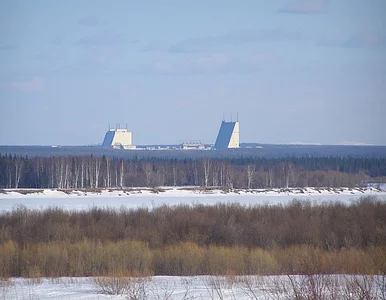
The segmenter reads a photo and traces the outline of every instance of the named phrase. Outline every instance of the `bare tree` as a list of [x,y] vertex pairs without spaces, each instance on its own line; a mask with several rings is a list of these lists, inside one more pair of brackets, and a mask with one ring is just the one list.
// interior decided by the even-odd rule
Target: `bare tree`
[[203,168],[204,178],[204,186],[207,187],[208,185],[209,180],[209,176],[211,169],[212,162],[211,160],[207,158],[203,158],[202,160],[201,158],[201,163]]
[[253,165],[248,164],[246,168],[247,178],[247,188],[250,189],[251,189],[253,181],[253,178],[255,166]]
[[151,183],[152,175],[152,167],[150,163],[145,163],[144,167],[143,168],[145,176],[145,182],[147,187],[150,187]]
[[63,188],[63,184],[64,178],[63,173],[64,165],[63,158],[58,158],[54,161],[56,161],[55,166],[56,179],[57,187],[61,189]]
[[178,168],[176,163],[174,162],[172,165],[172,182],[173,186],[177,186],[177,180]]
[[234,187],[234,168],[233,170],[232,166],[228,165],[226,169],[226,187],[233,189]]
[[110,157],[106,157],[106,187],[110,188],[111,186],[111,169],[110,171],[111,165],[111,161]]
[[101,162],[99,158],[97,156],[95,159],[95,188],[98,188],[99,186],[99,180],[100,170]]
[[20,159],[15,161],[15,188],[17,188],[19,187],[20,179],[22,172],[24,162]]
[[125,160],[121,159],[120,168],[119,181],[119,185],[122,189],[124,185],[123,177],[124,179],[124,161]]
[[83,157],[81,159],[81,173],[80,177],[81,183],[80,187],[83,189],[84,188],[84,184],[85,170],[85,163]]
[[9,188],[12,188],[12,163],[10,162],[8,162],[6,168],[6,172],[8,180],[7,181],[7,186],[5,187]]
[[73,159],[74,176],[74,180],[73,185],[74,188],[78,188],[79,186],[80,173],[79,164],[77,160],[75,159]]

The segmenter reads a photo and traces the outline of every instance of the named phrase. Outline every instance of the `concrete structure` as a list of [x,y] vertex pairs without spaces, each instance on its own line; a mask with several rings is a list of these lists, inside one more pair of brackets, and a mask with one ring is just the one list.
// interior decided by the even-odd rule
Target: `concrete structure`
[[201,141],[185,141],[181,143],[181,148],[185,150],[189,150],[204,149],[205,147],[204,143]]
[[214,148],[215,149],[239,148],[239,123],[238,121],[234,122],[230,122],[222,121],[222,123],[215,143]]
[[127,130],[129,129],[122,129],[119,128],[115,129],[110,129],[106,132],[102,146],[106,148],[123,149],[134,149],[137,147],[133,145],[132,144],[132,133]]

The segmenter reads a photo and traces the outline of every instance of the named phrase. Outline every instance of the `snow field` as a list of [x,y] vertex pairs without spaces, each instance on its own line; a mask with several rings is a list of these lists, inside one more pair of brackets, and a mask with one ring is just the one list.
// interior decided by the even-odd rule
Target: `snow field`
[[18,278],[0,282],[0,299],[8,299],[23,300],[40,299],[44,300],[53,299],[62,299],[66,300],[77,299],[164,299],[176,300],[201,299],[235,299],[239,300],[256,299],[292,299],[295,293],[304,297],[312,295],[316,295],[320,299],[363,299],[385,299],[386,293],[385,284],[386,276],[334,275],[320,275],[298,276],[258,276],[228,277],[206,276],[183,277],[156,276],[136,280],[118,295],[103,293],[101,287],[95,283],[95,278],[50,278],[32,279]]
[[[301,276],[265,276],[227,277],[205,276],[184,277],[154,276],[142,282],[140,281],[128,288],[121,295],[112,295],[104,293],[102,287],[96,283],[94,278],[39,278],[35,279],[13,278],[5,281],[0,279],[0,299],[13,299],[17,300],[26,299],[62,299],[66,300],[75,299],[180,299],[256,299],[287,299],[294,296],[295,292],[305,295],[313,292],[310,287],[318,288],[320,299],[360,299],[361,293],[367,293],[369,299],[386,299],[386,276],[320,275],[313,275],[313,277]],[[165,191],[157,193],[150,189],[137,189],[128,191],[112,190],[104,190],[99,193],[79,191],[72,191],[68,193],[56,190],[44,190],[40,192],[23,194],[15,190],[5,190],[5,193],[0,193],[0,211],[10,211],[20,204],[32,209],[44,209],[50,207],[59,207],[70,210],[81,210],[97,207],[119,208],[123,206],[128,209],[142,207],[153,208],[162,205],[196,204],[213,205],[220,203],[238,203],[242,205],[275,204],[286,204],[294,199],[309,200],[318,203],[326,201],[338,201],[348,204],[364,196],[373,196],[386,201],[386,191],[381,191],[373,188],[359,189],[317,189],[313,188],[280,190],[264,190],[240,191],[224,193],[220,190],[205,191],[192,189],[165,188]]]
[[214,205],[218,203],[238,203],[242,205],[277,204],[285,204],[295,199],[304,200],[308,200],[318,203],[329,201],[339,201],[348,204],[353,200],[359,199],[364,196],[375,196],[380,199],[386,200],[386,191],[380,190],[373,188],[363,188],[351,189],[347,188],[333,189],[318,189],[314,188],[292,189],[246,190],[238,190],[227,192],[220,190],[183,189],[179,188],[165,188],[157,190],[142,188],[143,189],[121,190],[101,190],[100,192],[70,191],[66,192],[58,190],[4,190],[6,193],[0,193],[0,211],[10,211],[18,205],[22,205],[30,209],[44,209],[50,207],[58,207],[70,210],[86,210],[95,207],[102,208],[106,207],[118,209],[122,207],[129,209],[141,208],[146,207],[151,209],[163,205],[190,205],[195,204],[210,205]]

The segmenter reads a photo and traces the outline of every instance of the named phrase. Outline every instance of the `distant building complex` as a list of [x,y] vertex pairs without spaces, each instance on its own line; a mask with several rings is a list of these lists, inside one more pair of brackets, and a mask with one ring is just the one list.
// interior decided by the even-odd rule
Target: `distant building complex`
[[234,122],[230,122],[222,121],[221,125],[214,147],[216,150],[232,148],[239,148],[239,123],[238,121]]
[[102,145],[105,148],[121,149],[158,150],[176,150],[180,149],[185,150],[206,150],[215,149],[213,150],[230,149],[239,148],[239,121],[233,122],[232,121],[228,122],[223,120],[220,127],[214,146],[206,145],[201,141],[184,141],[178,145],[166,145],[138,146],[138,148],[132,144],[132,134],[127,128],[121,129],[117,124],[117,128],[111,129],[109,125],[109,131],[106,132]]
[[204,149],[205,149],[205,146],[203,142],[201,141],[183,141],[181,145],[181,149],[187,150]]
[[102,146],[106,148],[121,149],[134,149],[137,147],[133,145],[132,144],[132,133],[127,130],[129,129],[122,129],[118,128],[112,129],[108,128],[110,129],[106,132]]

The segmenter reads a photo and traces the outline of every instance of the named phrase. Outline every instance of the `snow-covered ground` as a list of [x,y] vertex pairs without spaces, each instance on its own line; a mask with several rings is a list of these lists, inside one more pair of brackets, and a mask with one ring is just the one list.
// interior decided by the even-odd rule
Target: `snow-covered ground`
[[[230,278],[205,276],[189,277],[176,277],[156,276],[145,281],[128,284],[128,290],[122,295],[109,295],[103,292],[101,286],[96,284],[94,278],[47,278],[35,279],[13,278],[7,281],[0,281],[0,299],[32,300],[37,299],[152,299],[257,299],[289,299],[293,292],[287,276],[246,277],[246,281],[239,278]],[[162,192],[156,193],[152,190],[143,188],[128,191],[116,190],[104,190],[98,193],[79,191],[64,192],[55,190],[43,190],[39,192],[31,190],[7,190],[0,194],[0,211],[9,211],[19,205],[34,209],[43,209],[49,207],[60,207],[71,210],[87,209],[92,207],[129,208],[147,207],[152,208],[162,205],[195,204],[215,205],[217,203],[238,203],[245,205],[289,203],[293,198],[313,201],[317,203],[325,201],[339,201],[347,204],[364,196],[374,196],[386,202],[386,192],[373,188],[359,189],[318,189],[314,188],[281,190],[250,190],[236,191],[225,193],[220,190],[203,191],[196,189],[164,188]],[[304,293],[310,292],[305,287],[317,284],[324,288],[323,293],[331,293],[331,285],[333,285],[335,295],[329,299],[343,299],[343,293],[354,293],[346,289],[353,289],[356,283],[368,289],[375,295],[374,299],[386,299],[385,277],[337,276],[315,275],[314,282],[309,283],[299,276],[292,277],[298,283],[294,285]],[[134,291],[147,297],[129,298]],[[384,292],[384,298],[380,298],[382,288]],[[347,279],[354,278],[349,285]]]
[[[365,291],[369,297],[364,299],[385,299],[386,294],[385,287],[385,276],[322,275],[312,275],[311,277],[303,276],[267,276],[223,277],[207,276],[185,277],[173,277],[157,276],[131,281],[124,281],[116,282],[116,286],[122,286],[122,295],[111,295],[104,293],[100,285],[96,284],[94,278],[52,278],[30,279],[18,278],[0,282],[0,299],[30,300],[39,299],[43,300],[47,299],[139,299],[185,300],[190,299],[231,299],[235,300],[258,299],[294,299],[293,294],[294,290],[305,298],[309,296],[317,296],[317,299],[361,299]],[[325,298],[321,296],[331,296]],[[352,296],[347,298],[343,296]]]
[[19,205],[23,205],[28,208],[35,209],[42,209],[50,207],[59,207],[70,210],[79,210],[88,209],[94,207],[100,207],[119,208],[123,206],[129,209],[141,207],[153,208],[162,205],[196,204],[213,205],[220,203],[238,203],[244,205],[269,204],[285,204],[296,198],[302,200],[310,200],[317,203],[327,201],[338,201],[348,204],[352,201],[360,198],[364,196],[375,196],[379,199],[386,201],[386,191],[371,187],[367,188],[355,188],[351,189],[347,188],[327,188],[323,189],[317,188],[288,189],[252,190],[235,190],[231,192],[225,192],[221,190],[207,190],[179,188],[166,188],[155,190],[146,188],[126,190],[101,190],[100,192],[70,191],[51,190],[47,189],[43,190],[27,190],[23,189],[17,190],[4,190],[4,193],[0,193],[0,211],[9,211]]

